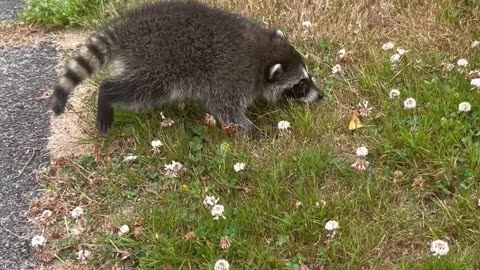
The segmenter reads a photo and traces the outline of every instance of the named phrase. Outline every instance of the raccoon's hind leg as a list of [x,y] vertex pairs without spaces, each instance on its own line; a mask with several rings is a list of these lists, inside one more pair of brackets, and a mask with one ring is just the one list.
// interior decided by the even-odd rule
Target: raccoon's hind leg
[[125,94],[128,92],[129,87],[126,83],[119,80],[106,80],[100,85],[98,93],[96,126],[101,133],[105,134],[113,125],[114,117],[112,104],[119,102],[125,102],[126,96]]

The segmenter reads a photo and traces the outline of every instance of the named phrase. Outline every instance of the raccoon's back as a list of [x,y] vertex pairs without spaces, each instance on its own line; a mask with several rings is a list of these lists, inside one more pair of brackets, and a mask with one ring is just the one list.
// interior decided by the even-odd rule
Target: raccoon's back
[[[114,58],[119,59],[126,68],[135,72],[130,74],[137,74],[140,70],[149,71],[141,75],[151,76],[157,80],[168,80],[170,76],[187,75],[191,78],[208,78],[214,80],[229,74],[231,68],[239,69],[251,67],[256,60],[255,53],[255,41],[249,38],[252,33],[265,31],[253,23],[236,15],[193,2],[176,1],[149,5],[133,11],[117,21],[113,25],[118,42]],[[249,31],[249,35],[244,34]]]

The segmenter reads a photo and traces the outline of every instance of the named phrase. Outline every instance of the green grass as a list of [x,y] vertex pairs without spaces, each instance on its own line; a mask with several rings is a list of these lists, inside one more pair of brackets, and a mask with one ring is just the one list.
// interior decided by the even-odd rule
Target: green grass
[[39,24],[49,27],[56,27],[75,26],[90,27],[97,26],[121,12],[124,7],[124,0],[28,0],[26,6],[20,13],[20,19],[25,22]]
[[[332,75],[330,69],[336,62],[335,55],[340,46],[333,40],[323,38],[308,42],[295,41],[302,53],[318,56],[307,60],[309,68],[327,94],[327,98],[317,105],[285,104],[252,109],[251,118],[268,135],[262,139],[252,140],[228,137],[217,128],[202,123],[203,112],[195,106],[188,106],[183,111],[174,107],[162,108],[164,114],[176,121],[172,128],[161,128],[160,110],[136,114],[115,110],[115,129],[105,139],[92,135],[91,142],[97,146],[95,153],[67,161],[49,172],[47,198],[55,198],[63,208],[55,212],[55,227],[61,231],[73,226],[68,215],[75,206],[82,205],[88,212],[78,222],[88,230],[78,237],[64,236],[51,242],[61,260],[69,260],[81,248],[93,249],[94,256],[88,265],[102,269],[129,265],[139,269],[212,269],[216,259],[227,259],[234,269],[299,269],[303,263],[312,269],[480,269],[480,207],[476,204],[480,194],[480,93],[472,88],[464,71],[443,71],[443,62],[454,63],[461,56],[471,62],[467,70],[480,69],[480,49],[462,49],[462,53],[441,51],[400,44],[410,51],[395,68],[389,63],[391,52],[383,52],[378,44],[361,45],[361,57],[342,64],[345,74]],[[365,127],[354,132],[348,131],[349,107],[367,99],[373,107],[372,115],[362,120]],[[214,220],[202,203],[206,195],[215,195],[225,207],[226,219]],[[370,167],[361,173],[350,166],[355,160],[355,149],[362,145],[368,146]],[[174,160],[181,162],[186,168],[185,174],[173,179],[164,176],[164,165]],[[430,254],[430,243],[438,238],[447,241],[450,247],[448,255],[436,258]],[[341,229],[331,238],[323,227],[328,220],[338,220]],[[291,132],[284,134],[274,128],[281,119],[292,123]],[[403,100],[408,97],[416,98],[417,108],[410,110],[403,109]],[[472,103],[472,112],[458,113],[458,104],[464,101]],[[158,138],[164,145],[159,153],[153,153],[149,142]],[[223,251],[219,246],[219,239],[226,235],[231,241],[231,247]],[[237,173],[232,169],[235,162],[246,162],[247,171]],[[390,100],[388,94],[392,87],[401,90],[401,98]],[[132,232],[122,236],[117,235],[119,226],[128,224]],[[445,13],[446,18],[457,28],[459,18]],[[129,152],[139,157],[133,162],[122,161]],[[403,171],[402,181],[394,182],[394,171]],[[422,188],[412,185],[419,176],[425,181]],[[92,113],[89,125],[93,127],[94,97],[89,105]],[[189,232],[195,232],[196,239],[184,239]],[[315,206],[325,200],[325,205]]]
[[[351,70],[346,80],[324,73],[320,75],[331,78],[334,89],[343,87],[347,80],[360,86],[362,99],[368,99],[374,106],[373,115],[364,122],[370,126],[353,133],[345,132],[349,119],[339,121],[332,114],[336,92],[332,91],[327,99],[317,106],[286,104],[255,121],[270,135],[278,135],[273,126],[277,121],[285,119],[292,122],[293,128],[291,134],[253,141],[227,137],[215,128],[205,126],[201,121],[202,113],[190,105],[185,112],[170,108],[163,111],[177,123],[171,128],[161,128],[159,111],[137,114],[117,111],[116,129],[111,135],[96,142],[111,161],[99,160],[97,165],[90,156],[82,158],[84,166],[71,166],[66,175],[74,177],[73,188],[82,201],[94,201],[103,207],[90,213],[91,226],[96,227],[105,214],[118,227],[126,223],[133,229],[140,219],[143,235],[117,237],[114,232],[95,231],[97,239],[105,248],[99,260],[119,260],[118,250],[128,251],[133,262],[141,269],[209,269],[218,258],[225,258],[237,269],[298,269],[300,263],[322,265],[329,269],[361,268],[432,269],[473,269],[478,267],[480,224],[476,201],[479,185],[479,114],[480,94],[471,89],[465,76],[456,71],[443,74],[439,66],[443,60],[429,54],[420,55],[412,52],[393,70],[385,54]],[[206,195],[215,195],[226,208],[226,220],[215,221],[201,202]],[[349,167],[354,160],[354,148],[362,144],[368,145],[370,166],[366,172],[358,172]],[[181,178],[169,179],[162,175],[163,165],[173,160],[185,164],[186,172]],[[440,258],[429,256],[429,243],[438,238],[449,242],[451,250],[447,256]],[[329,238],[323,226],[330,219],[338,220],[341,227],[334,238]],[[403,99],[412,96],[418,101],[418,107],[412,111],[403,109]],[[467,100],[474,106],[471,113],[457,113],[457,104]],[[160,153],[153,154],[149,142],[158,138],[165,144]],[[228,251],[221,250],[217,243],[222,236],[228,236],[232,243]],[[388,90],[394,87],[401,90],[402,98],[393,101],[388,98]],[[411,186],[416,176],[422,176],[426,181],[424,190]],[[392,183],[394,170],[402,170],[405,176],[399,184]],[[246,172],[235,173],[232,166],[237,162],[246,162]],[[336,132],[343,135],[349,145],[334,145]],[[122,159],[127,152],[139,156],[134,163],[126,163]],[[479,62],[480,54],[476,52],[468,55],[471,63]],[[197,239],[189,242],[183,238],[190,231],[195,232]],[[102,180],[91,187],[86,180],[95,176]],[[314,206],[319,199],[327,201],[324,207]],[[302,207],[295,208],[296,201],[302,201]]]

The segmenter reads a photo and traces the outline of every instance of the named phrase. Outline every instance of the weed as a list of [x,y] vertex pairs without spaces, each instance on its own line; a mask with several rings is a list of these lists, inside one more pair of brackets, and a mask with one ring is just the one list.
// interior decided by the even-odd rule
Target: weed
[[20,19],[25,22],[40,24],[49,27],[77,26],[88,27],[96,26],[108,19],[118,15],[122,9],[122,3],[125,1],[117,0],[28,0],[25,9],[20,12]]

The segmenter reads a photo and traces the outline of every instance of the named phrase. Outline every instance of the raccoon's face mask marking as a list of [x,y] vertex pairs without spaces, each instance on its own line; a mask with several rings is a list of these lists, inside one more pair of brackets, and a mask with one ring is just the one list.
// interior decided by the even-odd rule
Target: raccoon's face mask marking
[[271,85],[271,89],[267,92],[266,99],[272,102],[276,102],[281,96],[291,99],[293,99],[308,103],[317,101],[324,97],[323,95],[313,82],[310,77],[303,64],[299,65],[295,68],[290,68],[290,70],[279,64],[275,64],[270,67],[268,80]]
[[323,94],[316,86],[309,77],[302,80],[291,88],[287,89],[283,92],[283,96],[288,99],[292,99],[308,103],[314,102],[319,100],[323,98]]

